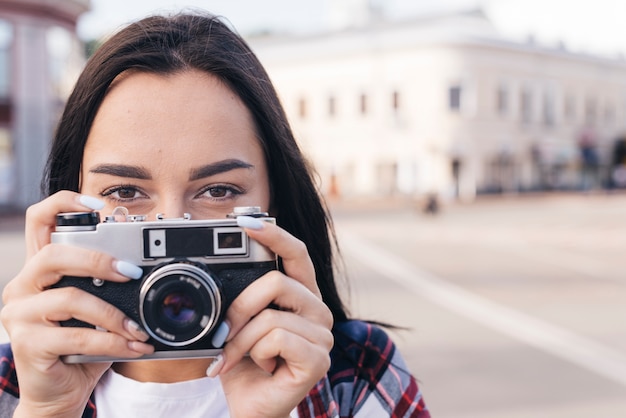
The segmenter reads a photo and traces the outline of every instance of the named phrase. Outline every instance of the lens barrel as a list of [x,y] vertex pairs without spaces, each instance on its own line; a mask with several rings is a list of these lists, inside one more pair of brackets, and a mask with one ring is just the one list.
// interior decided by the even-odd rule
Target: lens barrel
[[145,280],[140,290],[139,311],[144,328],[154,339],[166,345],[174,347],[188,346],[207,335],[215,326],[221,311],[222,297],[219,285],[210,272],[193,263],[176,262],[155,268]]

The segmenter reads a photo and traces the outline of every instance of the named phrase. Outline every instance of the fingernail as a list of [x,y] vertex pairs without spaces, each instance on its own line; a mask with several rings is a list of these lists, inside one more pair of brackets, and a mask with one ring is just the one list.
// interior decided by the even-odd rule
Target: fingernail
[[143,270],[139,267],[131,263],[125,261],[119,260],[114,261],[114,266],[117,272],[129,278],[134,279],[140,279],[143,274]]
[[86,195],[80,195],[79,199],[78,199],[80,203],[81,204],[86,207],[93,210],[99,210],[104,208],[105,207],[105,203],[99,199]]
[[135,352],[143,354],[152,354],[154,351],[154,347],[151,345],[136,341],[129,341],[127,345],[129,349]]
[[207,376],[213,378],[217,376],[223,367],[225,362],[223,354],[219,354],[213,361],[209,366],[206,371]]
[[126,330],[141,341],[146,341],[149,339],[149,335],[134,321],[127,317],[124,321],[124,326]]
[[219,326],[215,332],[212,337],[212,343],[213,347],[217,348],[221,348],[225,342],[227,338],[230,331],[230,327],[226,321],[223,321]]
[[255,230],[259,230],[263,229],[264,226],[264,222],[259,219],[253,217],[247,216],[239,216],[235,219],[237,219],[237,223],[239,227]]

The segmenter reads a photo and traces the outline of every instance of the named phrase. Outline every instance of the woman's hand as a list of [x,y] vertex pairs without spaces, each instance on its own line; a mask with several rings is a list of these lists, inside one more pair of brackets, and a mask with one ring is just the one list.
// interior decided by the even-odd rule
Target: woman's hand
[[[61,359],[62,355],[81,354],[138,357],[153,351],[152,346],[142,343],[149,337],[118,309],[95,296],[73,287],[49,289],[64,276],[95,277],[117,282],[127,282],[130,276],[137,275],[137,267],[102,253],[50,242],[50,233],[54,231],[56,213],[99,209],[99,200],[67,191],[62,191],[30,207],[26,214],[25,234],[27,251],[25,265],[16,277],[5,286],[3,293],[4,307],[1,314],[2,321],[10,337],[20,386],[20,402],[14,416],[42,416],[81,416],[88,399],[98,381],[111,363],[65,364]],[[89,328],[61,327],[58,322],[74,318],[93,324],[109,331],[104,332]]]
[[[316,281],[314,268],[305,245],[280,227],[254,218],[239,217],[239,225],[245,227],[249,236],[268,247],[282,258],[285,274],[278,271],[272,271],[253,282],[236,298],[227,311],[226,320],[230,327],[230,333],[222,355],[209,369],[208,375],[220,375],[232,417],[286,417],[325,374],[330,366],[329,353],[333,344],[331,329],[333,324],[332,313],[322,301]],[[271,304],[279,309],[267,308]]]

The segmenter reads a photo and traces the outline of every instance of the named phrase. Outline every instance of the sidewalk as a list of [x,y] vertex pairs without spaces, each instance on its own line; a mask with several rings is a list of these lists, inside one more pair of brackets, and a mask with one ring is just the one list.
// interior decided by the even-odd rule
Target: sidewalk
[[[24,229],[24,220],[23,215],[11,214],[12,215],[2,214],[0,217],[0,266],[3,266],[0,270],[0,292],[3,286],[17,274],[22,267],[25,255],[25,248],[23,231]],[[8,335],[0,323],[0,343],[8,342]]]
[[8,232],[18,232],[24,230],[24,215],[15,213],[7,214],[0,213],[0,234]]

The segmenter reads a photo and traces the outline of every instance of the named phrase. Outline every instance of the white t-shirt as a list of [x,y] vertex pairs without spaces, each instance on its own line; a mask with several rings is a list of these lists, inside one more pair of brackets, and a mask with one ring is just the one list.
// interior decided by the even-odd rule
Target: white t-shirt
[[[228,407],[220,379],[207,377],[183,382],[168,383],[139,382],[125,377],[109,369],[100,380],[95,389],[95,396],[98,418],[164,417],[205,418],[225,418],[229,417]],[[291,418],[298,418],[297,409],[290,413]]]

